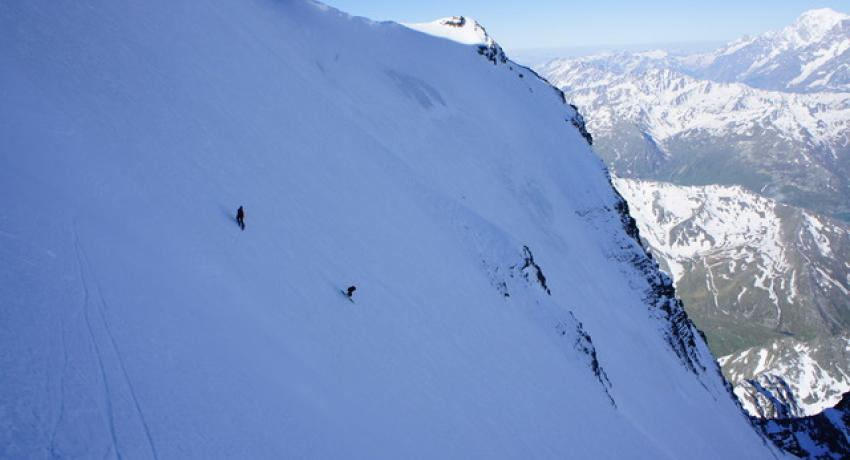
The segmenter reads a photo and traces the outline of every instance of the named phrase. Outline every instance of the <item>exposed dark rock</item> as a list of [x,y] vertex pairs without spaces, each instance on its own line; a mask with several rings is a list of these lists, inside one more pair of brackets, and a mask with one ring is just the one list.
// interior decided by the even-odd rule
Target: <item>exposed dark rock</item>
[[701,362],[697,348],[695,336],[698,329],[688,317],[681,302],[676,296],[675,289],[671,278],[661,271],[657,263],[651,256],[641,241],[639,232],[635,219],[630,215],[627,203],[611,184],[617,196],[615,210],[626,234],[634,240],[642,250],[643,254],[635,254],[630,262],[636,269],[644,275],[650,286],[646,294],[645,301],[650,306],[650,310],[662,317],[669,325],[664,332],[668,343],[686,366],[696,374],[707,369]]
[[611,251],[610,257],[634,268],[648,283],[644,300],[651,314],[659,319],[665,339],[686,368],[698,376],[707,370],[707,366],[714,366],[719,373],[719,368],[714,361],[704,365],[697,343],[698,329],[688,317],[681,302],[677,297],[671,278],[662,272],[657,263],[642,244],[639,231],[635,221],[630,214],[628,205],[612,184],[612,189],[616,196],[614,206],[576,211],[576,214],[590,221],[606,221],[610,219],[618,219],[626,235],[615,237],[617,241],[616,250]]
[[587,362],[587,363],[593,374],[598,380],[613,406],[617,408],[616,403],[609,391],[612,385],[600,363],[590,335],[585,331],[581,322],[576,319],[572,312],[570,312],[572,324],[562,322],[557,324],[556,329],[559,334],[565,337],[569,337],[573,342],[573,349],[581,354]]
[[[482,260],[482,265],[488,273],[491,285],[504,297],[510,297],[510,293],[506,277],[502,273],[503,271],[500,266],[488,264],[487,260]],[[508,276],[513,277],[512,273]]]
[[547,285],[546,279],[539,265],[537,265],[531,252],[528,246],[523,246],[523,253],[524,259],[523,264],[519,269],[520,272],[527,281],[530,281],[530,273],[533,273],[537,281],[547,294],[551,295],[551,292]]
[[483,56],[490,61],[495,65],[500,64],[498,63],[505,64],[508,62],[508,59],[502,48],[494,42],[486,45],[478,45],[478,53]]
[[836,406],[816,415],[807,417],[770,419],[753,418],[753,423],[761,429],[776,446],[798,457],[812,459],[850,459],[850,393],[845,393],[842,399]]
[[799,406],[792,389],[781,375],[763,374],[755,378],[746,380],[741,386],[751,391],[743,392],[742,396],[748,400],[759,418],[772,419],[788,419],[802,414],[802,410]]
[[588,132],[585,121],[578,109],[575,105],[570,104],[570,108],[571,106],[575,112],[575,114],[572,118],[568,120],[573,126],[577,128],[582,137],[587,141],[589,145],[593,145],[593,140],[592,135]]
[[453,17],[445,19],[441,21],[443,25],[450,27],[462,28],[466,25],[467,19],[463,16],[453,16]]
[[584,118],[579,111],[577,107],[573,104],[568,103],[564,92],[560,89],[548,82],[549,81],[532,69],[522,66],[517,66],[520,68],[528,72],[551,87],[561,102],[565,105],[569,106],[573,111],[573,115],[565,120],[576,128],[589,145],[593,146],[593,140],[592,136],[588,130]]

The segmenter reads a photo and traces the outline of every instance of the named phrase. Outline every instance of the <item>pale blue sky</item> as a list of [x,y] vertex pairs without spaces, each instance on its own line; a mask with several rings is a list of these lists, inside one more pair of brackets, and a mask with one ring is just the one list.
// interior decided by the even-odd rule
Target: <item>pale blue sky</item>
[[790,23],[801,13],[809,9],[827,7],[850,14],[850,0],[678,0],[584,0],[580,1],[550,0],[503,1],[497,0],[440,0],[418,1],[368,0],[324,0],[330,5],[352,14],[379,20],[393,20],[401,22],[424,22],[450,15],[465,15],[476,18],[507,49],[545,47],[730,40],[745,34],[753,35],[782,27]]

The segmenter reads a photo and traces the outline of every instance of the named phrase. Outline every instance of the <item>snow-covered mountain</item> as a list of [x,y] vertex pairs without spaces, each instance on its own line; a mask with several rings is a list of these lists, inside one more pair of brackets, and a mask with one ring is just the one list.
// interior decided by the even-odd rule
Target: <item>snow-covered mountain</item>
[[811,416],[837,404],[850,389],[850,339],[846,336],[822,337],[804,343],[789,337],[778,340],[766,347],[756,347],[723,357],[718,360],[735,388],[735,392],[749,413],[762,418],[785,418]]
[[720,83],[692,78],[669,68],[647,55],[608,55],[554,61],[539,69],[543,75],[566,92],[568,99],[586,115],[589,128],[597,141],[596,150],[620,176],[670,181],[685,185],[736,184],[795,205],[846,218],[850,215],[850,93],[795,94],[755,89],[739,83]]
[[404,25],[412,29],[420,31],[433,36],[444,38],[463,44],[470,45],[499,46],[495,40],[487,33],[485,28],[474,19],[461,16],[453,16],[426,23],[405,23]]
[[[393,23],[373,23],[309,1],[188,3],[160,1],[0,2],[0,194],[9,198],[0,213],[0,390],[0,458],[520,458],[769,458],[777,454],[742,414],[700,334],[687,317],[669,281],[645,253],[627,208],[583,136],[579,116],[553,87],[518,65],[489,56],[485,49],[436,38]],[[240,231],[232,217],[236,206],[245,205],[247,229]],[[351,284],[357,287],[352,303],[339,290]]]
[[749,87],[773,91],[801,93],[838,92],[850,92],[850,16],[830,9],[818,9],[805,12],[795,22],[784,29],[753,37],[743,37],[709,52],[691,54],[658,50],[637,52],[609,51],[585,56],[555,59],[543,66],[553,72],[565,67],[579,66],[583,63],[619,73],[645,70],[649,68],[674,70],[696,79],[727,83],[743,83]]
[[[734,355],[720,358],[722,368],[751,414],[762,416],[790,415],[795,416],[811,415],[836,404],[849,389],[850,356],[840,335],[850,329],[850,230],[842,223],[773,201],[737,187],[714,186],[686,187],[647,181],[616,179],[614,183],[629,203],[643,238],[664,269],[671,273],[690,315],[701,329],[706,331],[713,350],[719,355]],[[784,401],[789,410],[753,403],[760,394],[750,381],[764,378],[761,387],[771,389],[777,400]]]
[[474,19],[461,16],[453,16],[426,23],[409,23],[404,25],[410,28],[434,36],[457,42],[466,45],[475,45],[480,55],[484,56],[494,64],[506,64],[509,60],[500,45],[488,34],[483,26]]
[[645,55],[628,55],[612,69],[606,61],[618,58],[622,53],[565,61],[554,61],[541,68],[544,75],[570,95],[572,100],[594,115],[589,127],[600,136],[612,136],[616,123],[628,122],[637,124],[662,145],[672,138],[703,132],[716,136],[743,136],[758,128],[774,131],[777,137],[788,142],[807,143],[814,147],[826,147],[833,153],[847,144],[850,109],[850,94],[834,93],[798,94],[754,89],[743,84],[715,82],[693,78],[669,69],[658,68],[656,60],[647,60]]
[[792,24],[782,30],[769,32],[755,37],[745,37],[732,42],[717,50],[706,54],[690,56],[681,61],[685,69],[702,78],[718,81],[742,82],[754,87],[773,90],[804,92],[823,91],[850,91],[850,16],[827,8],[806,11]]
[[664,267],[673,277],[693,315],[701,320],[736,323],[745,320],[754,328],[764,328],[764,333],[725,339],[716,336],[718,349],[729,352],[764,343],[766,337],[779,338],[788,334],[805,337],[850,329],[850,232],[844,224],[759,196],[740,187],[713,186],[687,187],[657,182],[617,179],[616,186],[630,204],[643,238]]

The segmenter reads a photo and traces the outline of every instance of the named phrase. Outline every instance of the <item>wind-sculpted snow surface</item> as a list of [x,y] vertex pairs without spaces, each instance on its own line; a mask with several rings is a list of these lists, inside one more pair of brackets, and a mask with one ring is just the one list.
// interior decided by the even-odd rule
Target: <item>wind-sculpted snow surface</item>
[[[8,198],[0,214],[0,409],[0,458],[771,458],[775,451],[755,431],[727,390],[702,338],[684,314],[670,284],[644,252],[626,208],[574,120],[581,117],[529,70],[479,51],[480,47],[429,36],[394,23],[373,23],[312,2],[223,1],[210,5],[160,1],[0,2],[0,193]],[[246,229],[241,232],[232,215],[244,204]],[[355,284],[354,304],[339,291]]]

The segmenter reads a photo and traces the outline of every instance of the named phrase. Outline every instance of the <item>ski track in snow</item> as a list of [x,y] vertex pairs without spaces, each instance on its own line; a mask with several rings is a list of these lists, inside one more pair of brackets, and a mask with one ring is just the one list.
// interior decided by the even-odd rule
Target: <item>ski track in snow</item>
[[[80,282],[84,295],[83,310],[89,336],[95,352],[103,385],[103,399],[107,408],[106,412],[112,444],[112,449],[118,459],[124,458],[119,447],[116,431],[115,414],[113,408],[113,393],[114,389],[109,382],[110,378],[105,366],[101,346],[97,340],[89,313],[91,300],[91,292],[86,271],[91,277],[94,285],[97,298],[96,309],[109,344],[114,354],[121,372],[121,377],[126,386],[136,414],[143,428],[145,437],[153,459],[159,459],[158,455],[149,426],[145,418],[134,387],[125,366],[124,360],[113,334],[105,312],[108,306],[103,296],[102,289],[98,280],[93,274],[89,260],[81,244],[78,231],[74,222],[74,246],[79,270]],[[54,441],[56,433],[55,428],[51,438],[51,452],[54,448]],[[64,395],[61,408],[60,414],[64,412]],[[63,345],[64,343],[64,327],[63,329]],[[65,357],[67,363],[67,351]],[[59,420],[56,425],[58,429]]]
[[86,280],[84,259],[81,254],[82,250],[79,242],[79,238],[75,226],[74,231],[75,235],[74,246],[76,258],[79,270],[80,281],[84,296],[82,308],[88,334],[95,353],[95,357],[99,368],[100,377],[103,387],[103,400],[106,406],[106,413],[112,448],[118,458],[122,458],[118,445],[112,407],[112,399],[110,387],[100,348],[94,333],[89,313],[90,295],[88,284]]
[[[51,458],[55,458],[60,457],[56,451],[56,437],[60,426],[63,420],[65,411],[65,389],[69,358],[68,353],[66,339],[65,323],[63,319],[61,326],[61,338],[63,357],[63,363],[60,378],[60,405],[57,419],[51,431],[48,450],[50,454]],[[74,243],[76,244],[76,239]]]

